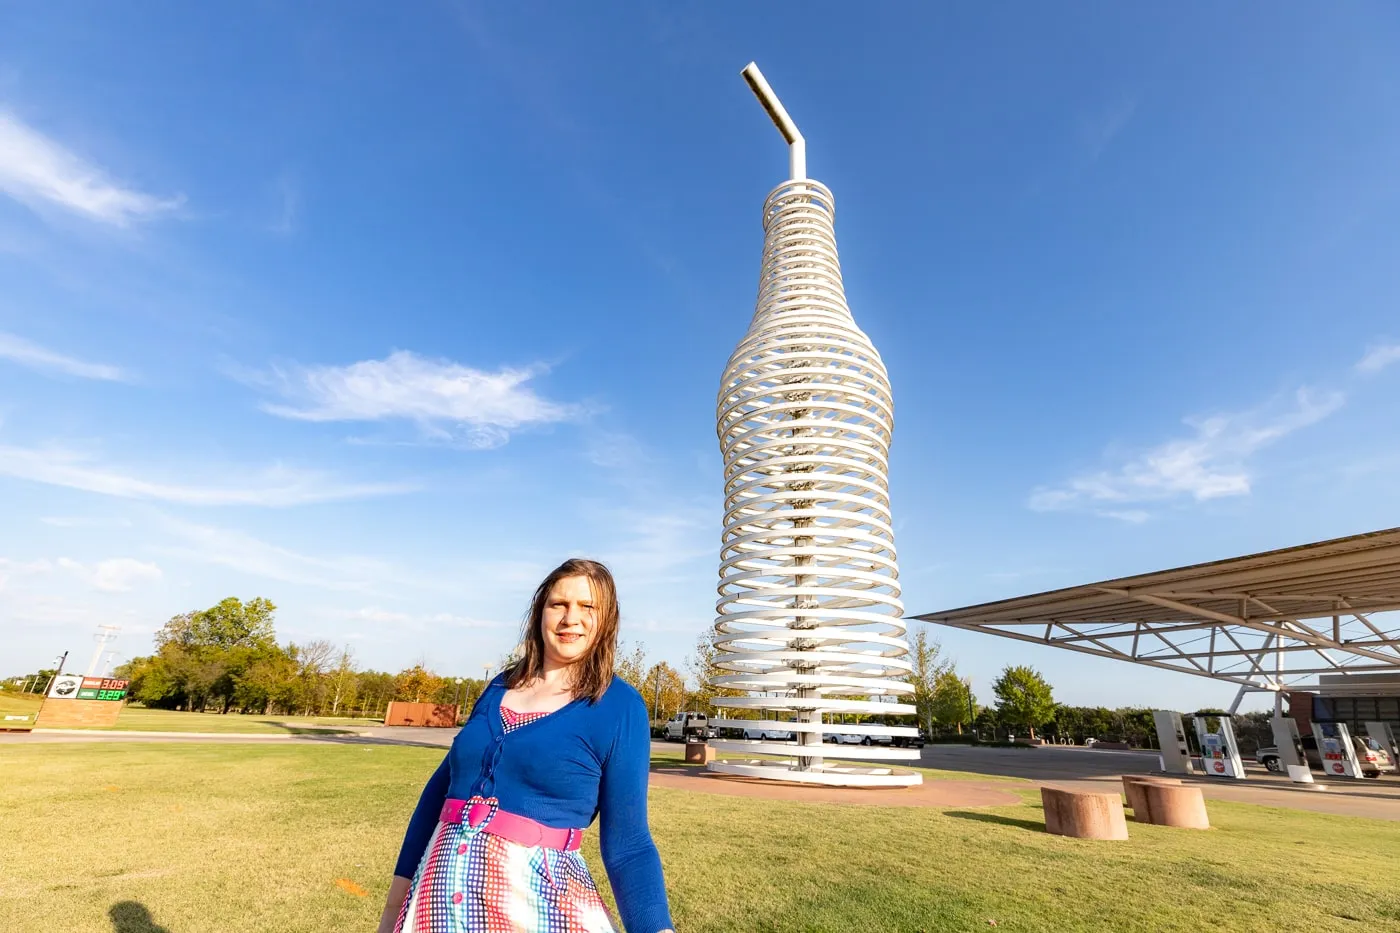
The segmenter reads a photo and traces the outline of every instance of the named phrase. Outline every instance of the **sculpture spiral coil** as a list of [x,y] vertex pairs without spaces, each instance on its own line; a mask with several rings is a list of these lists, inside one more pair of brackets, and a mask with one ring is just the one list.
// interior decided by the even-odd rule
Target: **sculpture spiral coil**
[[846,305],[834,233],[834,201],[827,187],[798,176],[775,188],[765,201],[763,261],[755,316],[726,369],[718,398],[717,427],[725,469],[725,512],[714,641],[719,674],[711,682],[729,694],[713,699],[720,708],[759,710],[758,720],[720,718],[713,724],[743,730],[758,741],[714,740],[717,751],[789,755],[786,761],[720,759],[709,766],[719,772],[792,781],[871,786],[920,783],[918,773],[834,763],[827,759],[894,760],[918,758],[917,750],[875,746],[876,741],[918,734],[914,727],[822,722],[830,714],[910,714],[915,708],[896,700],[914,690],[902,678],[910,671],[888,494],[887,467],[893,422],[891,390],[884,364]]

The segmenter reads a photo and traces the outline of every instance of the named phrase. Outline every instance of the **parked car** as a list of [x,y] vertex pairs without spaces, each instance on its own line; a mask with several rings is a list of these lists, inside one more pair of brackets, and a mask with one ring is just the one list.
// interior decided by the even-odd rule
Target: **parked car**
[[[1363,775],[1367,777],[1379,777],[1382,772],[1395,772],[1397,767],[1389,752],[1374,739],[1368,737],[1352,736],[1353,745]],[[1262,747],[1256,752],[1256,761],[1265,766],[1267,770],[1278,773],[1284,770],[1277,747]],[[1309,767],[1325,770],[1315,737],[1309,734],[1300,737]]]
[[683,741],[689,734],[707,738],[717,738],[717,730],[708,724],[706,714],[697,712],[678,712],[664,725],[662,737],[668,741]]
[[834,744],[870,744],[868,736],[840,733],[824,733],[822,739],[823,743]]
[[890,744],[894,747],[902,747],[923,748],[927,740],[926,736],[921,730],[917,736],[910,737],[906,736],[895,736],[890,740]]
[[742,735],[746,739],[765,741],[793,741],[795,737],[794,733],[789,731],[766,729],[755,729],[745,728]]

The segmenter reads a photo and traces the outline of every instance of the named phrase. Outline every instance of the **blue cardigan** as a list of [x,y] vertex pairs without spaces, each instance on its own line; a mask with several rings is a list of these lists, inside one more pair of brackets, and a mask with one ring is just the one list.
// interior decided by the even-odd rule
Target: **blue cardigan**
[[437,824],[445,798],[467,799],[474,795],[497,797],[501,809],[558,828],[584,828],[599,814],[601,852],[625,930],[629,933],[652,933],[672,927],[661,866],[647,823],[647,797],[650,757],[650,726],[645,702],[632,686],[615,677],[601,700],[576,699],[558,711],[506,734],[501,722],[500,703],[506,689],[500,675],[489,684],[441,764],[426,784],[409,824],[394,874],[412,878]]

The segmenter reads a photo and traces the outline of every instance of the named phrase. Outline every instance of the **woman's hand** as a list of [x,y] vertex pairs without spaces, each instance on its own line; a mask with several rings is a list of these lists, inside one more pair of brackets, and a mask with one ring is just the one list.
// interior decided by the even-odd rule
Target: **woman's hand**
[[394,876],[391,882],[384,909],[376,933],[393,933],[396,922],[411,885],[411,879],[398,876]]

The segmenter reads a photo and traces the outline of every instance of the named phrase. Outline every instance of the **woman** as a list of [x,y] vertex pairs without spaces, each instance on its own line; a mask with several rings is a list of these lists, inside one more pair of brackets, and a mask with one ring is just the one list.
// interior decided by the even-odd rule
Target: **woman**
[[443,761],[426,785],[405,836],[379,928],[380,933],[616,933],[578,848],[584,829],[598,815],[602,855],[626,933],[670,933],[671,924],[660,860],[647,825],[647,790],[650,753],[649,719],[644,700],[631,686],[613,676],[619,613],[614,580],[605,566],[592,560],[572,559],[555,568],[537,588],[525,625],[523,657],[488,685]]

